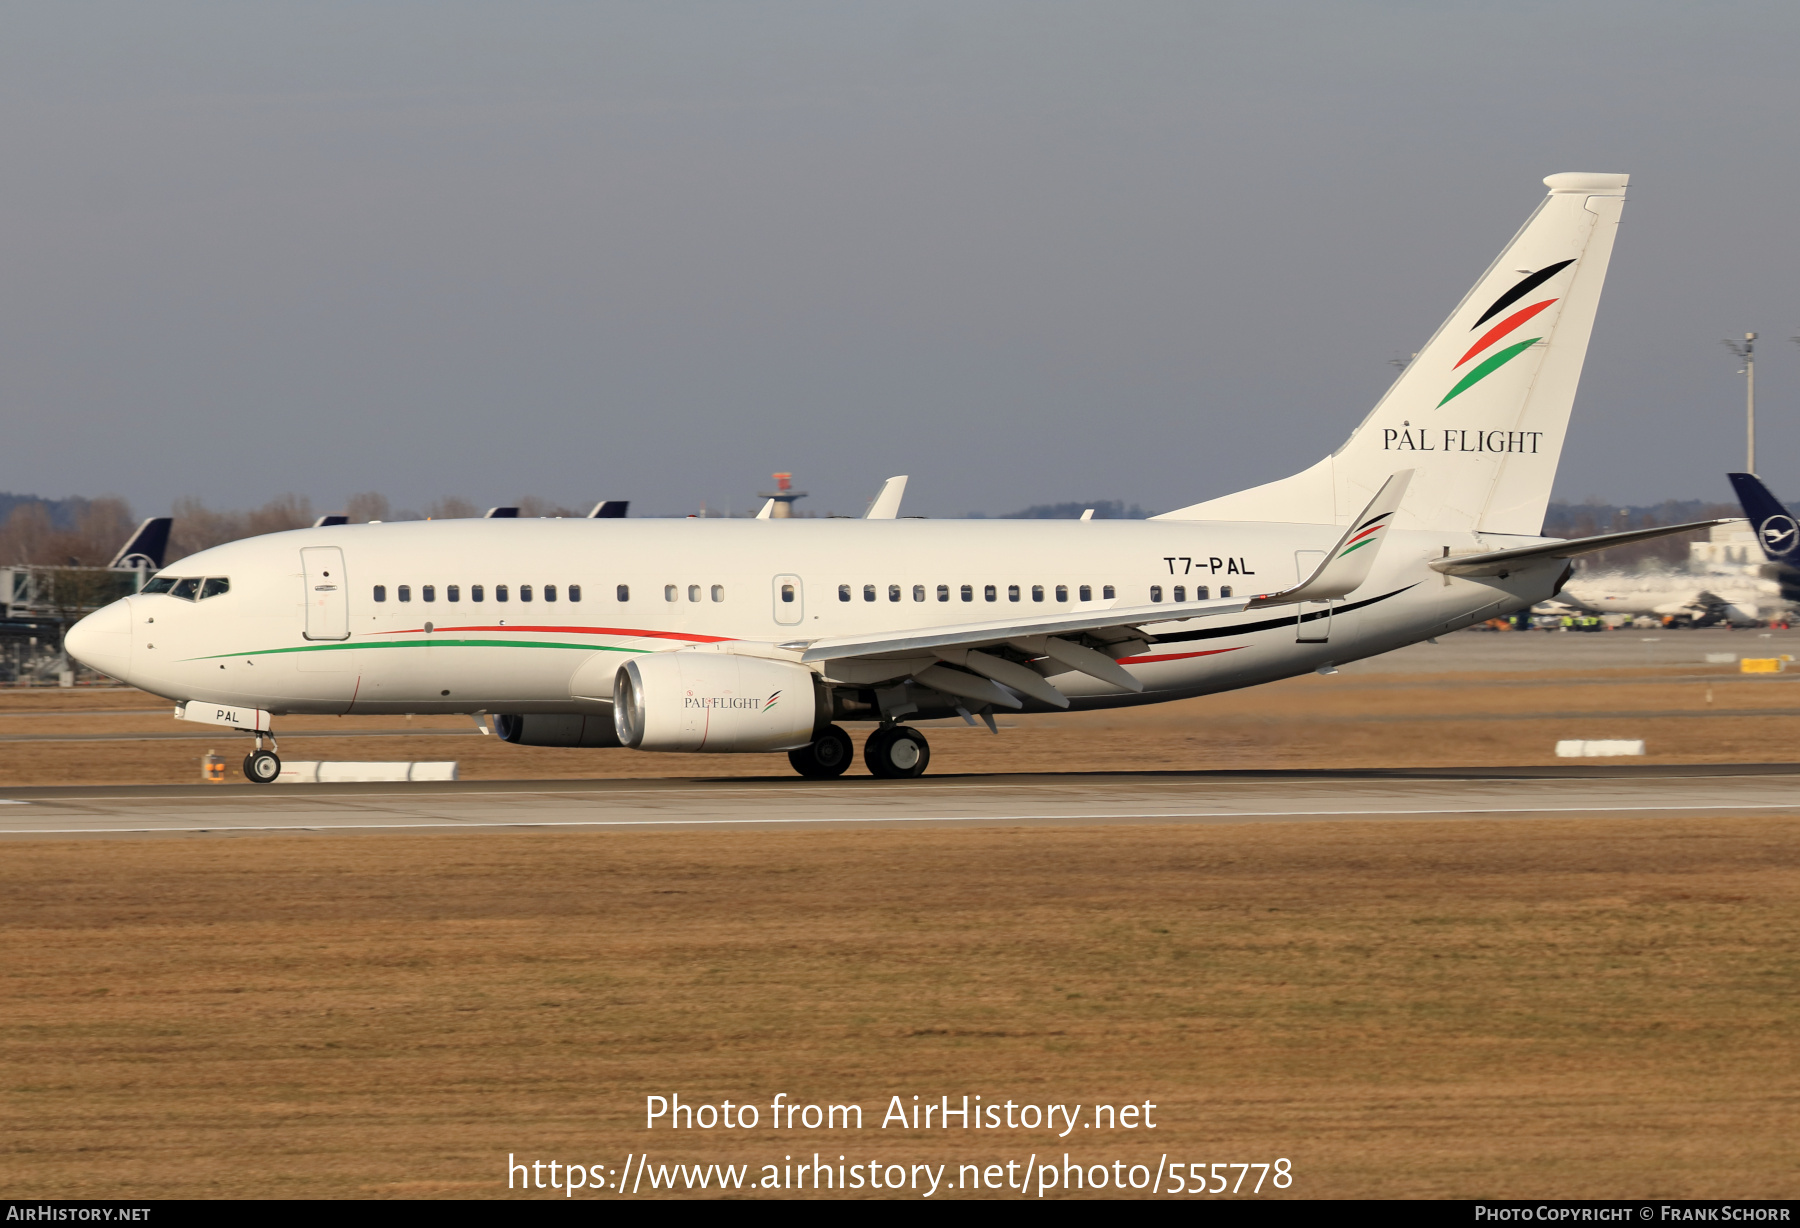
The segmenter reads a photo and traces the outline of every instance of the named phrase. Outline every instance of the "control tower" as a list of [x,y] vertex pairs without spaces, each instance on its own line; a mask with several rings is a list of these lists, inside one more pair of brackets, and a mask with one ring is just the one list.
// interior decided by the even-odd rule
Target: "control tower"
[[759,492],[758,497],[770,500],[765,509],[767,518],[793,518],[794,514],[792,504],[800,498],[806,497],[807,492],[792,489],[792,473],[776,473],[771,475],[777,487],[775,492]]

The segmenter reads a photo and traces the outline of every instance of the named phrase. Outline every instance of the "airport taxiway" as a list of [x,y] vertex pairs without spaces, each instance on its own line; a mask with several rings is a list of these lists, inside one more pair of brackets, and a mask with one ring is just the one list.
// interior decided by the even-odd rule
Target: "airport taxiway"
[[928,778],[891,782],[857,777],[828,782],[782,779],[511,781],[438,783],[15,788],[0,793],[0,838],[215,836],[273,833],[431,832],[508,829],[663,830],[944,825],[1066,825],[1551,817],[1632,817],[1800,812],[1800,765],[1571,765],[1514,769],[1308,772],[1161,772]]

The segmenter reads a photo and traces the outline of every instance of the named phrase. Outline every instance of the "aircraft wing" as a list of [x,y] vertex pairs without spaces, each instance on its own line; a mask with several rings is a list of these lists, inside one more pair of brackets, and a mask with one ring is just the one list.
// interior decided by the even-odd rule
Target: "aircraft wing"
[[802,650],[802,662],[858,662],[855,666],[826,667],[829,674],[853,673],[870,682],[907,677],[925,687],[985,704],[1021,708],[1016,691],[1057,707],[1068,707],[1068,699],[1045,678],[1073,670],[1132,692],[1142,692],[1145,684],[1116,662],[1148,645],[1142,626],[1238,614],[1248,609],[1334,599],[1350,594],[1368,577],[1386,530],[1413,473],[1409,469],[1392,475],[1310,577],[1287,589],[1273,594],[1063,612],[1039,617],[1009,618],[865,635],[783,643],[779,648]]
[[1654,528],[1557,541],[1479,554],[1447,557],[1431,561],[1429,565],[1434,571],[1457,576],[1504,576],[1522,564],[1543,559],[1566,559],[1615,547],[1728,523],[1730,519],[1715,519]]
[[1114,607],[1086,612],[1065,612],[1055,616],[991,620],[879,634],[793,642],[782,647],[804,647],[801,661],[808,662],[855,657],[922,652],[951,647],[971,648],[1015,639],[1049,635],[1057,636],[1118,631],[1120,639],[1135,638],[1136,629],[1147,624],[1240,613],[1250,605],[1250,597],[1236,597],[1209,601]]

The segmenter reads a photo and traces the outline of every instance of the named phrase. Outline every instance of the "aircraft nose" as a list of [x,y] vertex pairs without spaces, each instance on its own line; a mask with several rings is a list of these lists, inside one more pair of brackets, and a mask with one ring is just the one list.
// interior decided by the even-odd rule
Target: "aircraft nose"
[[124,680],[130,668],[131,622],[129,598],[116,601],[83,618],[67,631],[64,638],[64,648],[67,653],[87,666],[120,680]]

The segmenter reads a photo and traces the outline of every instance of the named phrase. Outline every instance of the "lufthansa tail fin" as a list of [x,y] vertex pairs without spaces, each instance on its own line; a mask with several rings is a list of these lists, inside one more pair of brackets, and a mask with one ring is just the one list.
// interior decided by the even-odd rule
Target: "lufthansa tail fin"
[[1293,477],[1167,513],[1161,519],[1347,524],[1399,466],[1416,469],[1405,508],[1394,517],[1398,527],[1536,536],[1541,530],[1625,195],[1627,175],[1571,172],[1547,177],[1548,196],[1345,443],[1332,455]]
[[1800,525],[1789,511],[1755,475],[1747,473],[1729,473],[1729,478],[1767,560],[1776,563],[1800,563]]
[[172,517],[152,517],[142,522],[108,565],[109,569],[155,571],[162,567],[172,524]]

